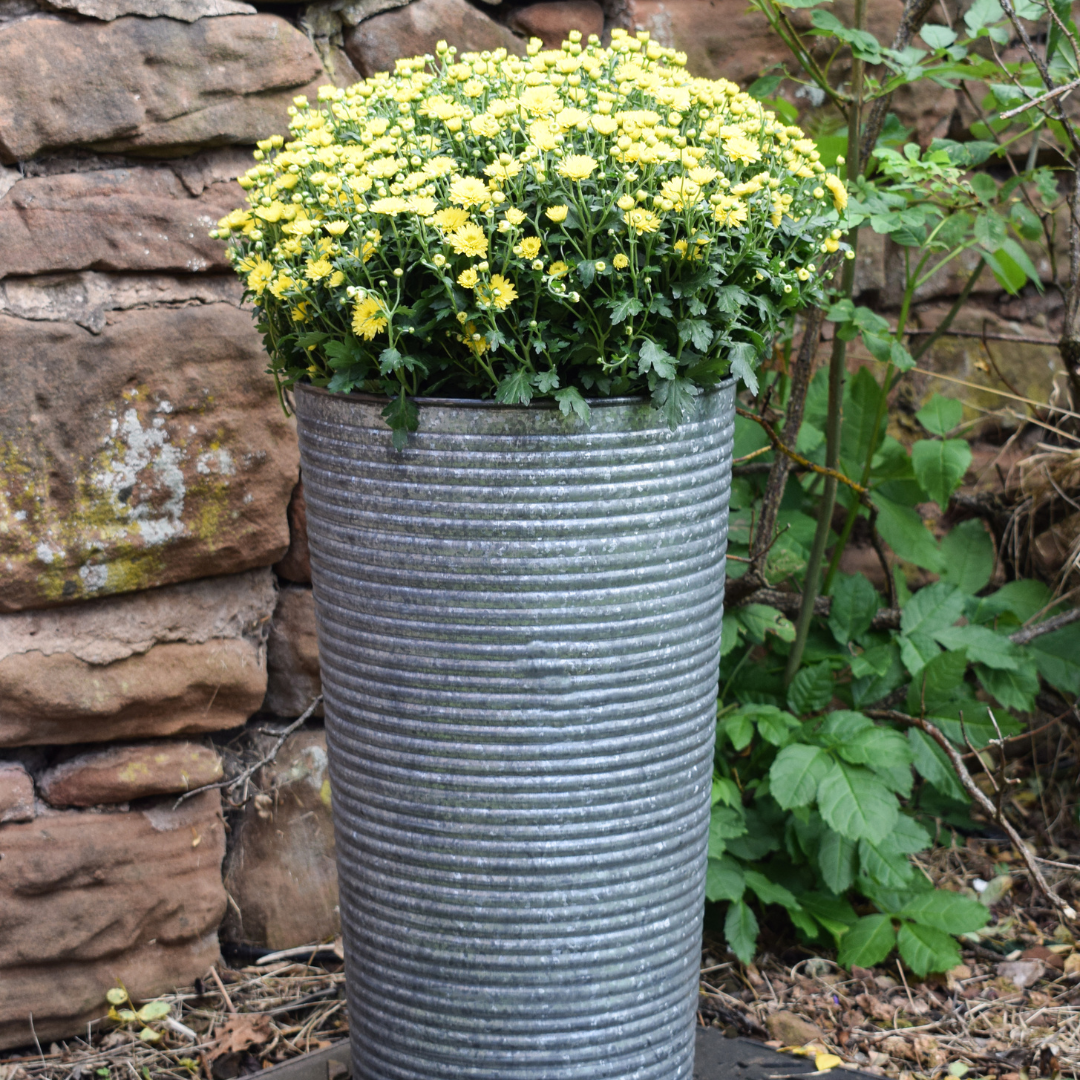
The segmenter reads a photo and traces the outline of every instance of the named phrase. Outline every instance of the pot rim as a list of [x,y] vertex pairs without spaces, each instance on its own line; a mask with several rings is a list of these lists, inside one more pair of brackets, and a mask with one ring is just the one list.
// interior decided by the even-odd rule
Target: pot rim
[[[520,411],[535,409],[553,410],[559,408],[559,403],[551,399],[536,399],[528,405],[502,403],[493,399],[410,396],[409,400],[418,406],[469,409],[500,409]],[[358,403],[386,405],[393,399],[388,397],[355,391],[345,393],[332,391],[305,383],[296,383],[288,390],[295,394],[299,389],[303,392],[340,400],[350,400]],[[645,394],[619,397],[584,398],[590,408],[600,408],[649,404],[649,399]],[[725,390],[736,381],[734,376],[729,375],[709,389],[703,390],[703,394],[709,395]]]

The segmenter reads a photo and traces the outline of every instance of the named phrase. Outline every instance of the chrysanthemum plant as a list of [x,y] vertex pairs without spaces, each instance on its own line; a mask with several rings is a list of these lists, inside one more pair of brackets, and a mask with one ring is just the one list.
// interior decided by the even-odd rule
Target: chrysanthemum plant
[[249,191],[250,210],[238,209],[221,221],[214,235],[231,239],[231,256],[255,306],[279,390],[301,381],[337,392],[360,390],[391,398],[384,414],[399,448],[418,423],[415,396],[491,397],[510,405],[552,398],[564,414],[588,418],[587,398],[646,394],[674,428],[695,396],[731,374],[754,386],[754,367],[786,313],[820,297],[821,259],[841,246],[838,219],[847,199],[844,184],[821,165],[814,143],[729,82],[693,78],[684,55],[616,29],[609,49],[574,32],[560,50],[545,51],[535,38],[523,58],[500,51],[461,55],[441,42],[436,54],[397,61],[396,69],[347,88],[322,87],[316,107],[296,97],[287,142],[279,136],[263,140],[241,185]]

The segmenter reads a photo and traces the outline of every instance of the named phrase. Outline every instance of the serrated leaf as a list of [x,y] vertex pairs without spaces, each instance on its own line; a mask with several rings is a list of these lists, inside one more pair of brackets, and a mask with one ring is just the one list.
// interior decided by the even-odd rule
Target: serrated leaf
[[963,595],[954,586],[939,582],[921,588],[903,607],[901,615],[901,633],[909,636],[920,633],[930,635],[951,626],[962,616],[964,609]]
[[577,389],[571,386],[556,391],[553,398],[558,402],[560,411],[563,416],[568,416],[573,412],[581,421],[586,422],[590,419],[591,411],[588,403]]
[[627,319],[639,314],[645,309],[641,301],[633,297],[625,297],[625,298],[609,302],[611,313],[610,321],[614,325],[619,325]]
[[875,491],[870,497],[878,510],[877,529],[882,538],[900,558],[933,572],[939,572],[943,567],[943,561],[938,544],[914,509],[908,506],[896,503]]
[[731,374],[745,385],[751,394],[757,395],[759,387],[757,376],[754,367],[759,357],[758,350],[750,343],[736,342],[730,345],[728,354],[730,365]]
[[418,429],[419,413],[415,404],[405,396],[403,391],[399,396],[392,398],[389,404],[382,410],[381,415],[390,427],[393,433],[392,441],[395,450],[403,450],[407,443],[407,436],[409,432],[414,432]]
[[870,627],[874,616],[881,605],[881,598],[869,580],[862,574],[840,576],[833,588],[829,620],[829,627],[837,641],[843,645],[862,636]]
[[994,546],[982,521],[977,518],[954,525],[941,541],[941,551],[944,563],[941,580],[954,585],[967,595],[973,595],[983,589],[989,583],[994,567]]
[[840,896],[831,896],[825,893],[813,891],[799,894],[800,905],[813,916],[835,939],[839,940],[859,919],[850,904]]
[[767,633],[774,633],[780,640],[788,642],[794,641],[795,629],[792,623],[776,608],[761,604],[749,604],[736,609],[734,613],[740,624],[754,643],[763,643]]
[[499,384],[496,390],[495,397],[499,403],[511,405],[518,404],[529,405],[533,395],[533,389],[531,377],[527,371],[519,368],[506,376]]
[[908,711],[913,715],[935,714],[964,694],[964,678],[968,667],[966,653],[962,651],[953,651],[940,654],[927,663],[910,685],[906,702]]
[[867,769],[832,760],[829,770],[818,785],[818,807],[822,817],[832,829],[851,840],[868,839],[879,842],[894,827],[898,814],[898,808],[895,796]]
[[857,848],[856,844],[832,830],[827,830],[821,840],[818,853],[818,866],[824,882],[829,889],[838,894],[846,892],[852,885],[855,879],[855,863]]
[[816,712],[825,708],[832,699],[835,690],[834,679],[831,669],[826,662],[801,668],[788,688],[787,699],[789,709],[797,715]]
[[759,929],[757,921],[752,910],[740,899],[730,905],[725,922],[725,935],[729,948],[743,964],[749,964],[753,960]]
[[956,32],[945,26],[934,24],[925,24],[920,32],[920,36],[929,47],[934,50],[944,49],[953,44],[957,39]]
[[945,971],[957,966],[961,961],[960,949],[954,939],[947,934],[927,926],[911,922],[905,922],[901,925],[897,938],[899,952],[907,966],[921,979],[932,971]]
[[560,383],[558,372],[554,368],[550,368],[539,372],[532,377],[532,382],[540,394],[547,394],[559,387]]
[[972,232],[976,240],[988,254],[997,252],[1002,246],[1006,238],[1006,222],[995,210],[987,209],[977,214]]
[[726,856],[718,858],[709,858],[707,868],[705,894],[707,899],[712,902],[725,901],[741,901],[745,888],[745,882],[742,871],[737,862]]
[[949,626],[934,632],[933,636],[948,650],[966,650],[969,661],[983,664],[991,668],[1004,671],[1016,671],[1020,666],[1021,652],[1006,636],[979,625]]
[[645,375],[652,369],[661,379],[668,380],[675,378],[676,370],[674,363],[674,358],[659,344],[650,340],[644,340],[639,347],[638,375]]
[[770,769],[770,792],[778,804],[785,809],[808,805],[816,799],[819,785],[830,770],[830,758],[818,747],[802,744],[793,744],[784,748],[779,752]]
[[949,934],[960,934],[973,932],[985,926],[989,918],[988,910],[977,901],[947,890],[936,889],[913,898],[899,912],[900,916]]
[[946,436],[962,422],[963,407],[960,401],[935,393],[929,400],[916,414],[916,418],[928,432],[934,435]]
[[896,766],[906,767],[911,764],[910,748],[902,733],[883,727],[872,726],[859,732],[839,747],[839,752],[843,758],[851,763],[868,765],[873,767],[876,762]]
[[652,404],[664,417],[668,424],[670,430],[674,431],[682,421],[691,415],[694,405],[694,400],[703,390],[685,377],[677,376],[669,379],[665,378],[657,382],[652,394]]
[[838,957],[839,963],[845,967],[857,966],[870,968],[875,966],[887,957],[896,944],[896,934],[889,916],[880,914],[862,917],[841,938]]
[[972,451],[965,439],[948,439],[944,440],[921,440],[912,445],[912,464],[916,478],[923,489],[943,510],[947,507],[950,497],[960,484],[972,461]]
[[712,807],[710,815],[709,846],[709,858],[719,858],[724,855],[727,847],[726,841],[742,836],[746,831],[745,819],[741,809],[717,805]]
[[678,324],[679,337],[683,341],[690,341],[695,348],[703,352],[708,349],[713,340],[714,332],[708,322],[702,319],[683,319]]
[[801,907],[794,895],[786,888],[772,881],[758,871],[748,870],[744,874],[746,886],[752,890],[762,904],[778,904],[790,910],[797,910]]
[[957,801],[965,800],[967,796],[944,752],[932,739],[919,729],[912,728],[908,730],[907,736],[912,752],[914,767],[931,784],[944,794]]
[[733,781],[724,777],[714,777],[712,787],[710,806],[715,806],[718,802],[731,807],[740,807],[742,803],[741,793]]
[[799,721],[789,713],[773,706],[764,705],[762,706],[747,706],[746,709],[753,718],[762,737],[774,746],[783,747],[790,741],[793,732],[800,728]]
[[1016,669],[1011,670],[975,664],[975,673],[981,685],[989,693],[1002,705],[1023,712],[1031,712],[1034,708],[1035,700],[1040,688],[1038,674],[1029,668],[1018,664]]
[[743,750],[751,741],[753,737],[753,724],[749,716],[741,710],[728,715],[718,724],[718,730],[730,740],[733,747],[737,752]]
[[912,878],[913,869],[906,855],[893,847],[886,841],[876,845],[864,839],[858,845],[861,874],[888,888],[904,888]]

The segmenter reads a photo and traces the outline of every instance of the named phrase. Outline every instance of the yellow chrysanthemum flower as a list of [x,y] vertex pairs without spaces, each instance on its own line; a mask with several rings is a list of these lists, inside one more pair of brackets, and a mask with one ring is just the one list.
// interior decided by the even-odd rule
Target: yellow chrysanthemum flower
[[450,207],[440,210],[434,214],[434,224],[444,231],[451,232],[466,224],[470,219],[468,212],[460,207]]
[[345,279],[344,271],[338,270],[332,273],[328,281],[328,285],[332,288],[335,288],[344,283]]
[[383,306],[377,298],[370,295],[359,301],[354,307],[352,322],[352,330],[358,336],[368,341],[373,340],[375,336],[385,330],[388,324],[388,320],[385,316]]
[[275,272],[273,264],[263,259],[245,259],[240,264],[240,269],[248,271],[246,281],[247,287],[257,295],[261,295],[273,277]]
[[481,257],[487,254],[489,245],[487,237],[482,228],[473,222],[468,222],[449,235],[447,239],[457,254],[472,257]]
[[625,194],[616,201],[618,208],[626,211],[634,209],[637,204],[633,195]]
[[626,269],[630,263],[629,259],[624,253],[617,253],[613,259],[613,266],[618,270]]
[[567,263],[561,260],[550,263],[547,271],[548,275],[554,278],[560,278],[566,275],[570,269]]
[[530,260],[535,259],[541,250],[542,240],[538,237],[525,237],[513,249],[514,253],[522,257]]
[[637,208],[626,212],[623,216],[624,222],[633,230],[639,233],[649,233],[656,232],[661,227],[661,219],[654,213],[643,208]]
[[561,223],[567,218],[568,212],[568,206],[563,204],[548,207],[545,212],[545,216],[554,223]]
[[484,182],[474,177],[459,177],[451,181],[450,188],[450,197],[451,201],[465,207],[484,204],[490,201],[491,193]]
[[835,208],[839,211],[843,211],[846,207],[848,203],[848,194],[844,183],[835,175],[830,173],[826,175],[824,182],[825,186],[832,195]]
[[341,220],[323,223],[325,229],[331,236],[340,237],[349,229],[349,222]]
[[372,212],[393,215],[407,211],[409,208],[408,203],[404,198],[393,196],[377,199],[371,203],[369,208]]
[[477,287],[476,292],[480,301],[490,305],[501,311],[506,309],[518,296],[514,284],[500,274],[493,274],[489,282]]
[[762,154],[760,146],[756,143],[740,133],[724,140],[723,146],[726,154],[731,160],[747,164],[756,162],[761,160]]
[[511,225],[516,227],[526,220],[527,215],[519,209],[511,207],[505,211],[504,217]]
[[568,155],[558,163],[556,170],[559,175],[578,182],[585,180],[593,173],[598,166],[598,162],[589,155]]
[[305,267],[305,276],[312,281],[318,281],[332,273],[332,266],[330,262],[325,256],[316,260],[308,261]]
[[469,267],[457,276],[457,283],[464,288],[472,289],[478,284],[479,278],[478,273],[474,267]]
[[748,216],[748,208],[739,198],[725,197],[716,205],[713,217],[723,227],[737,227],[746,223]]

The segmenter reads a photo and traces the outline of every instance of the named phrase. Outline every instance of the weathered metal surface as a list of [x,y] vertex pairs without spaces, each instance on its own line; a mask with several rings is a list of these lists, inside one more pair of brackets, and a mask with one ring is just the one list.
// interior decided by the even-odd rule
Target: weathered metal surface
[[442,402],[422,403],[420,429],[402,453],[394,452],[378,403],[300,387],[296,397],[328,726],[355,1071],[363,1080],[688,1080],[691,1076],[708,826],[735,388],[729,385],[698,399],[697,416],[672,432],[644,402],[596,403],[588,425],[549,409]]

